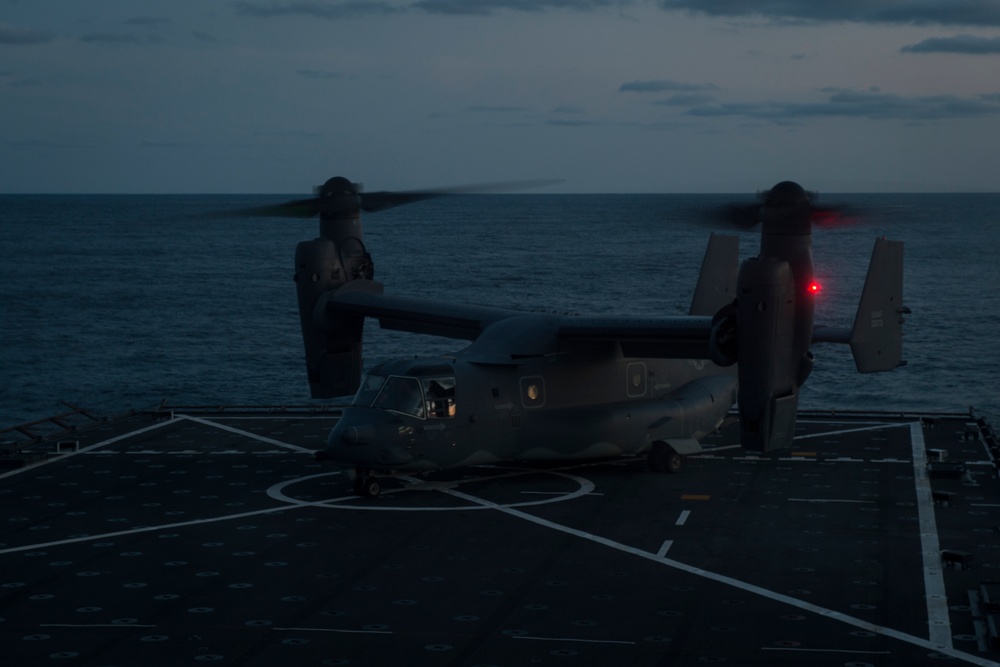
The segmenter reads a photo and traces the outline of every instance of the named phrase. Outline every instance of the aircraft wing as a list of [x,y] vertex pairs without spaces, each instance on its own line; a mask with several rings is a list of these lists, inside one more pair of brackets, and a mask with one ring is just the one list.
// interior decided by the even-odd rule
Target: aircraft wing
[[656,318],[568,317],[561,319],[557,335],[561,344],[569,341],[614,342],[620,344],[624,355],[628,357],[710,359],[709,340],[712,329],[712,318],[705,316],[677,316]]
[[474,341],[489,325],[509,317],[522,314],[516,311],[497,308],[386,294],[382,292],[354,289],[335,293],[327,302],[326,307],[330,311],[356,314],[378,319],[382,328]]
[[[327,310],[376,318],[383,328],[473,341],[494,324],[515,317],[522,321],[519,327],[526,340],[513,342],[508,352],[513,356],[533,356],[548,352],[553,353],[582,344],[619,343],[624,354],[631,357],[709,359],[708,342],[712,326],[712,318],[703,316],[686,316],[651,318],[584,317],[550,315],[387,294],[375,291],[352,289],[334,294],[326,304]],[[555,346],[545,349],[544,339],[554,342]],[[539,326],[532,326],[527,320],[533,321]]]

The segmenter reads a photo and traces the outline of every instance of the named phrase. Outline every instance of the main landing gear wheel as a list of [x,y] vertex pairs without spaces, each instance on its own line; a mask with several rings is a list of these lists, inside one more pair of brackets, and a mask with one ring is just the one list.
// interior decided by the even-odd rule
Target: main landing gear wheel
[[648,463],[651,470],[657,472],[678,473],[683,466],[683,457],[674,450],[671,446],[666,443],[660,442],[655,442],[648,454]]
[[381,489],[378,481],[375,477],[358,475],[355,479],[353,485],[354,494],[364,497],[375,497],[379,495]]

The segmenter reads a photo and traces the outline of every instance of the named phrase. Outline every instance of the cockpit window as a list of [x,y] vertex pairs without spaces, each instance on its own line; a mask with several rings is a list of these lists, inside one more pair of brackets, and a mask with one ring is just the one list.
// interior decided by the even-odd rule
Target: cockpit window
[[386,380],[385,376],[374,374],[368,374],[363,380],[352,402],[355,405],[370,406]]
[[422,378],[399,376],[386,376],[370,373],[364,378],[360,387],[353,400],[353,404],[373,407],[411,415],[420,418],[432,418],[443,419],[452,418],[456,416],[455,378],[451,376]]
[[425,408],[423,395],[419,381],[412,377],[390,376],[385,382],[373,403],[372,407],[384,409],[411,415],[420,418],[425,418]]
[[426,398],[428,417],[437,418],[453,418],[456,413],[455,390],[455,377],[440,377],[423,379],[423,386]]

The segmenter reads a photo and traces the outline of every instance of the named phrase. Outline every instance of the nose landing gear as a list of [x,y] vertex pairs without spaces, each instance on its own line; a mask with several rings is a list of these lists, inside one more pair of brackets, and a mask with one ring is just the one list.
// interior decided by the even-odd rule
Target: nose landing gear
[[356,471],[353,483],[353,490],[356,495],[363,497],[375,497],[379,495],[381,488],[378,480],[367,471],[360,469]]

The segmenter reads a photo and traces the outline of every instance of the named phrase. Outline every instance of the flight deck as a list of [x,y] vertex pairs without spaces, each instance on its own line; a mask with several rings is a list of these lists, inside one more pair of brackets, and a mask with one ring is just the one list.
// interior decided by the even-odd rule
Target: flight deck
[[793,449],[763,456],[742,450],[734,424],[705,440],[706,452],[688,458],[679,474],[649,472],[644,457],[575,464],[482,466],[386,480],[378,498],[358,498],[346,476],[312,458],[338,417],[333,412],[175,409],[133,414],[27,447],[7,447],[0,466],[0,627],[4,664],[17,665],[496,665],[822,665],[841,666],[1000,665],[1000,491],[991,426],[969,414],[800,413]]

